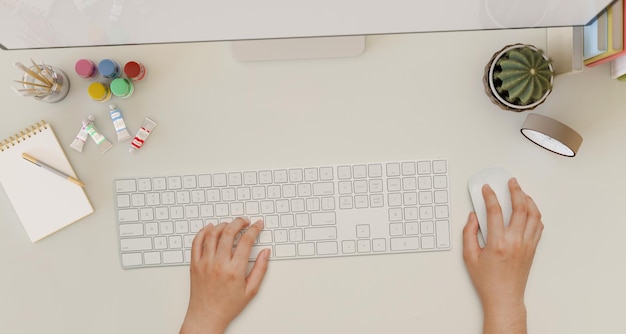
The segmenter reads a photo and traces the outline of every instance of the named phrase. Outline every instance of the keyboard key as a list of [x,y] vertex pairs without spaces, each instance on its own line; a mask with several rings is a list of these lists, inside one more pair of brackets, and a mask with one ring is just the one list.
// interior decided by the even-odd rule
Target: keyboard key
[[436,226],[436,247],[439,248],[446,248],[450,247],[450,240],[449,221],[445,220],[439,220],[435,222]]
[[315,247],[314,243],[302,243],[298,244],[298,255],[303,256],[311,256],[315,255]]
[[120,240],[121,248],[124,251],[133,251],[148,250],[152,249],[152,238],[126,238]]
[[301,214],[296,214],[295,218],[296,224],[296,226],[300,227],[304,227],[309,226],[310,221],[309,218],[309,214],[307,213],[299,213]]
[[225,173],[221,173],[217,174],[214,174],[213,177],[213,186],[216,187],[225,187],[228,185],[228,181],[227,176]]
[[401,166],[402,171],[402,175],[405,176],[415,175],[416,173],[416,166],[414,162],[403,162]]
[[271,184],[273,181],[272,172],[267,170],[263,170],[265,171],[260,171],[258,175],[260,184]]
[[334,184],[331,182],[322,182],[318,183],[314,183],[313,186],[313,195],[316,196],[322,196],[333,195],[334,193]]
[[369,239],[362,239],[357,241],[357,249],[358,253],[367,253],[371,252],[371,248],[370,241]]
[[388,163],[386,166],[386,172],[388,177],[399,176],[400,176],[400,164],[398,163]]
[[334,178],[333,168],[331,167],[321,167],[319,170],[319,176],[320,181],[326,181],[333,180]]
[[375,252],[382,252],[386,251],[386,239],[381,238],[377,238],[372,240],[372,250]]
[[421,234],[433,234],[434,232],[434,223],[431,221],[422,221],[420,224],[420,228]]
[[243,180],[245,185],[256,185],[257,183],[257,173],[253,171],[249,172],[244,172],[243,175]]
[[391,238],[390,243],[390,247],[392,251],[418,250],[419,248],[419,237],[408,237],[404,238]]
[[401,236],[404,234],[403,227],[403,223],[393,223],[389,224],[389,235],[392,236]]
[[334,212],[314,212],[316,213],[311,213],[311,224],[315,226],[324,225],[332,225],[336,224],[336,216]]
[[318,181],[318,172],[317,168],[305,168],[304,171],[304,180],[308,182],[313,182]]
[[275,256],[279,258],[284,257],[292,257],[296,256],[296,245],[294,244],[281,244],[275,246]]
[[136,207],[145,206],[146,202],[145,201],[145,195],[142,193],[138,193],[140,194],[132,194],[131,197],[131,202],[132,206]]
[[182,187],[182,178],[178,176],[167,177],[168,187],[168,189],[174,190],[181,189]]
[[144,263],[147,265],[151,265],[160,264],[161,262],[161,253],[159,252],[147,252],[143,254],[144,258]]
[[135,180],[133,179],[130,179],[126,180],[116,180],[115,184],[116,186],[116,190],[118,193],[123,192],[121,193],[128,192],[135,192],[137,189],[137,185]]
[[183,183],[183,188],[188,189],[193,189],[197,187],[196,176],[194,175],[187,175],[182,178]]
[[344,180],[351,179],[352,177],[352,170],[351,166],[340,166],[338,167],[337,168],[337,176],[339,180]]
[[352,254],[356,252],[356,244],[355,240],[346,240],[342,241],[342,252],[345,254]]
[[433,161],[433,173],[438,174],[446,173],[447,171],[447,165],[445,160],[435,160],[437,161]]
[[421,238],[422,248],[425,249],[434,249],[435,247],[435,238],[432,236],[424,236]]
[[144,233],[143,228],[143,224],[120,224],[119,227],[119,235],[122,237],[143,236]]
[[382,171],[382,165],[380,164],[371,164],[369,165],[368,166],[368,176],[371,178],[378,178],[383,176]]
[[116,200],[117,206],[118,208],[123,207],[130,207],[131,203],[130,198],[130,196],[126,194],[122,195],[117,195]]
[[303,173],[302,169],[290,169],[289,172],[289,182],[295,183],[304,181],[303,180]]
[[335,198],[333,197],[322,197],[321,200],[321,209],[324,210],[335,210]]
[[358,238],[369,238],[370,236],[370,227],[371,226],[362,224],[356,226],[356,234]]
[[357,165],[353,166],[353,177],[356,179],[363,179],[367,177],[367,166],[365,165]]
[[337,242],[333,241],[329,242],[319,242],[316,244],[317,248],[317,253],[320,255],[333,255],[338,254],[338,247]]
[[228,173],[228,186],[232,187],[235,186],[241,186],[243,183],[242,177],[242,173]]
[[142,259],[142,254],[140,253],[128,253],[126,254],[122,254],[122,262],[123,266],[138,266],[143,264]]
[[417,164],[417,171],[419,175],[430,174],[431,172],[431,165],[430,161],[419,161]]
[[418,223],[416,222],[409,222],[405,223],[405,234],[408,235],[417,235],[419,232]]
[[447,203],[448,201],[448,192],[445,190],[439,190],[434,192],[434,201],[436,204]]
[[150,179],[148,178],[139,178],[141,179],[137,179],[137,185],[138,191],[146,192],[147,191],[151,191],[152,189],[152,183]]
[[287,183],[288,181],[288,174],[287,170],[283,169],[279,169],[281,170],[275,170],[274,173],[274,182],[277,183]]
[[421,190],[427,189],[431,189],[432,187],[432,180],[430,176],[421,176],[419,177],[418,178],[418,188]]
[[138,221],[139,219],[139,213],[138,209],[121,209],[117,211],[118,215],[118,221],[121,222],[131,222]]
[[205,188],[207,188],[212,186],[212,180],[211,175],[208,174],[198,175],[198,187]]
[[309,241],[328,240],[333,240],[337,238],[337,227],[322,227],[320,228],[308,228],[304,229],[304,234],[305,240]]
[[163,259],[163,263],[167,264],[174,263],[183,263],[183,254],[182,250],[177,250],[179,251],[164,251],[162,254]]

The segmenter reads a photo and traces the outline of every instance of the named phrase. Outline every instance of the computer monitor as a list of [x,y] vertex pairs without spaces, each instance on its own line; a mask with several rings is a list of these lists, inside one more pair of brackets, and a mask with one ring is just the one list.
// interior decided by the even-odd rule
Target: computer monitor
[[75,0],[71,1],[49,0],[1,0],[0,5],[0,46],[4,49],[21,49],[164,43],[211,41],[227,41],[308,37],[347,36],[420,32],[558,26],[585,25],[612,0],[450,0],[446,1],[428,0],[262,0]]

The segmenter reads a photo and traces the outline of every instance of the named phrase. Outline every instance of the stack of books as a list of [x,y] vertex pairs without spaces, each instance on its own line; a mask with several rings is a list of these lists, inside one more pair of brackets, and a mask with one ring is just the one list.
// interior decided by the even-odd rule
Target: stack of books
[[611,62],[611,77],[615,79],[626,81],[626,35],[624,21],[626,14],[626,7],[623,0],[617,0],[610,5],[596,16],[592,21],[583,27],[583,62],[585,66],[591,67],[608,62]]

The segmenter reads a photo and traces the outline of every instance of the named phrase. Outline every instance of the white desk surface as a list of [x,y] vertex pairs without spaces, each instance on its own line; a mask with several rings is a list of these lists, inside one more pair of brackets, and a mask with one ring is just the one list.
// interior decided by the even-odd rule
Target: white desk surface
[[[608,64],[578,74],[557,77],[553,94],[535,111],[556,118],[578,130],[585,139],[576,158],[563,158],[537,147],[518,133],[526,115],[500,110],[484,95],[481,80],[484,66],[493,53],[506,43],[527,42],[545,48],[545,29],[368,36],[366,52],[358,58],[347,59],[238,63],[232,59],[228,42],[0,52],[0,74],[6,86],[0,90],[1,110],[0,139],[43,118],[53,125],[62,143],[70,143],[88,113],[96,114],[98,127],[111,139],[115,139],[105,105],[92,102],[85,93],[88,82],[73,74],[73,64],[77,58],[139,60],[147,66],[148,76],[129,100],[117,100],[133,133],[146,115],[160,123],[138,155],[127,154],[128,143],[119,144],[103,156],[90,141],[82,154],[65,148],[96,209],[94,214],[37,243],[31,245],[4,192],[0,190],[0,333],[175,333],[185,313],[188,296],[188,267],[122,270],[119,262],[113,201],[113,178],[121,177],[313,165],[327,163],[379,161],[443,156],[449,158],[453,249],[447,252],[272,262],[260,293],[229,329],[231,333],[480,333],[482,313],[462,260],[462,230],[471,207],[466,185],[469,175],[485,167],[501,166],[510,170],[537,201],[543,214],[545,229],[526,290],[530,333],[626,333],[623,317],[626,297],[626,225],[624,219],[626,156],[624,152],[626,115],[626,83],[610,79]],[[73,84],[68,98],[57,104],[46,104],[16,95],[7,87],[22,74],[10,64],[31,58],[66,69]]]

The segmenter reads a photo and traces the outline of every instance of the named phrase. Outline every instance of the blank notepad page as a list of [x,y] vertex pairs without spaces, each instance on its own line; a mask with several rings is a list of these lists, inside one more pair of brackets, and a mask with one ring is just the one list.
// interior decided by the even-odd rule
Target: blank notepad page
[[32,242],[37,241],[70,224],[94,212],[94,210],[83,188],[58,175],[36,165],[22,158],[22,153],[26,153],[68,175],[76,177],[73,169],[51,126],[42,121],[0,141],[0,182],[18,217]]

